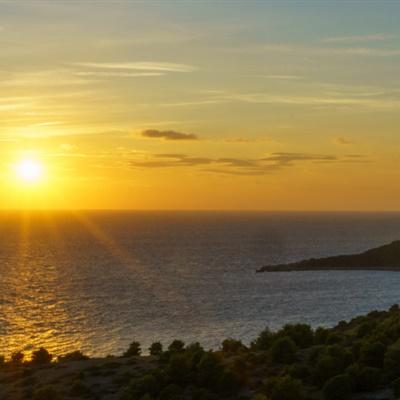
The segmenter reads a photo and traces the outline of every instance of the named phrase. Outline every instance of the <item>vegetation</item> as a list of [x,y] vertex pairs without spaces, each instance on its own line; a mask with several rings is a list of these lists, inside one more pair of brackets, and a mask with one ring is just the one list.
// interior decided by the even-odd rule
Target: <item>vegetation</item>
[[134,340],[122,357],[92,359],[77,351],[55,358],[44,348],[33,351],[29,358],[20,351],[12,354],[8,359],[0,355],[0,388],[2,400],[49,399],[102,399],[106,393],[119,400],[246,400],[346,400],[366,398],[371,393],[378,399],[381,389],[394,398],[400,397],[400,307],[394,305],[387,311],[375,311],[347,322],[342,321],[334,328],[318,328],[314,330],[306,324],[288,324],[276,332],[266,329],[248,346],[232,338],[225,339],[217,351],[206,350],[198,343],[186,344],[180,340],[175,340],[164,350],[160,342],[153,343],[148,350],[149,355],[141,355],[141,345]]

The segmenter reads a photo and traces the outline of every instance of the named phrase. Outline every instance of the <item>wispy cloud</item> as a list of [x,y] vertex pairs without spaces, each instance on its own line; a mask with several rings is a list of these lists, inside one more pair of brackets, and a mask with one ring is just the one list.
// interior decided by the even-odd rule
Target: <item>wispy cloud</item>
[[231,49],[232,52],[249,53],[288,53],[293,55],[304,54],[317,56],[321,55],[326,56],[333,56],[337,55],[346,56],[396,57],[400,55],[400,49],[388,49],[369,47],[340,47],[309,45],[298,43],[264,43],[266,44],[251,45],[244,47]]
[[100,69],[113,70],[133,70],[148,71],[171,72],[192,72],[196,70],[195,66],[184,64],[165,62],[156,62],[144,61],[142,62],[81,62],[73,63],[72,65],[80,67]]
[[344,162],[363,163],[369,160],[363,155],[354,155],[344,156],[317,154],[301,153],[281,152],[279,153],[274,153],[262,158],[253,159],[229,157],[216,158],[193,156],[182,154],[154,154],[144,159],[130,161],[129,164],[132,168],[149,169],[169,168],[198,167],[204,172],[234,175],[247,175],[251,176],[264,175],[274,171],[295,166],[299,163],[342,163]]
[[117,72],[89,71],[80,71],[82,72],[77,72],[76,75],[84,77],[98,77],[102,78],[117,77],[127,78],[136,77],[149,77],[162,76],[166,74],[163,72],[131,72],[133,73],[125,72]]
[[376,33],[378,34],[357,35],[343,36],[329,37],[322,40],[322,42],[329,43],[345,43],[360,42],[379,41],[383,41],[390,40],[396,38],[396,36],[392,34],[384,33]]
[[170,140],[177,141],[194,140],[198,140],[198,136],[194,134],[175,131],[173,130],[167,130],[147,129],[149,130],[144,130],[141,134],[143,137]]
[[221,93],[209,99],[221,102],[240,102],[260,104],[283,104],[296,106],[331,106],[350,107],[348,106],[379,109],[395,109],[400,107],[400,99],[393,97],[378,97],[374,94],[365,94],[362,96],[350,95],[347,93],[341,93],[323,94],[311,96],[283,94],[257,93]]
[[264,75],[262,76],[269,79],[278,80],[300,80],[305,78],[303,76],[295,75]]

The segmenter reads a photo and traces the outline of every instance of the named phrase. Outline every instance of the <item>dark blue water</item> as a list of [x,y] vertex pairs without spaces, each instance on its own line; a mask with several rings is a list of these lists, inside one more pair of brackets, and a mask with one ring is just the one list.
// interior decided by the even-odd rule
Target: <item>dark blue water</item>
[[383,309],[400,301],[400,272],[345,271],[254,274],[255,270],[265,264],[286,262],[304,258],[356,252],[400,238],[400,214],[337,214],[137,212],[93,212],[88,213],[28,213],[22,214],[12,213],[0,215],[0,353],[8,354],[17,349],[29,350],[41,344],[58,354],[78,348],[92,355],[119,354],[134,340],[140,341],[145,349],[155,339],[167,344],[174,338],[181,338],[188,342],[198,340],[208,347],[217,347],[224,337],[239,338],[248,343],[266,326],[277,328],[288,322],[303,321],[316,325],[330,325],[374,309]]

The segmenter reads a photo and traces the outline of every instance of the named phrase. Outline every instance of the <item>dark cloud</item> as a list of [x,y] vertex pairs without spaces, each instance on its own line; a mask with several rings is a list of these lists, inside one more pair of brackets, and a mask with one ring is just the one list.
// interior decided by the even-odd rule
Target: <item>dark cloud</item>
[[262,159],[262,161],[271,162],[275,162],[281,165],[285,165],[290,164],[294,162],[301,161],[335,161],[339,158],[337,156],[329,155],[320,155],[304,153],[286,153],[282,152],[280,153],[273,153],[269,156]]
[[368,162],[368,158],[362,155],[354,155],[341,156],[317,154],[280,152],[282,153],[273,153],[267,157],[256,159],[234,158],[219,158],[197,157],[181,154],[168,153],[164,154],[154,154],[148,159],[131,161],[130,166],[134,168],[164,168],[187,167],[205,167],[201,171],[212,173],[235,175],[241,175],[258,176],[263,175],[286,168],[291,168],[300,163],[335,163],[350,162],[359,163]]
[[163,131],[154,129],[150,129],[142,131],[142,136],[148,138],[159,138],[167,140],[198,140],[198,136],[194,134],[188,133],[179,132],[172,130],[167,130]]

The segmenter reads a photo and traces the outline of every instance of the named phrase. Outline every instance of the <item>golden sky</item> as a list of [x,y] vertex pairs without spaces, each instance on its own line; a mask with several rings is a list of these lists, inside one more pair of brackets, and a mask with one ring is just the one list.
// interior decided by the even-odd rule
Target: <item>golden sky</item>
[[[389,1],[370,2],[316,1],[279,2],[237,1],[208,2],[180,1],[0,1],[0,208],[113,209],[228,209],[265,210],[398,210],[400,198],[399,152],[400,140],[400,30],[397,19],[400,12],[400,3]],[[40,164],[44,173],[36,182],[27,182],[15,172],[25,160]]]

